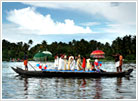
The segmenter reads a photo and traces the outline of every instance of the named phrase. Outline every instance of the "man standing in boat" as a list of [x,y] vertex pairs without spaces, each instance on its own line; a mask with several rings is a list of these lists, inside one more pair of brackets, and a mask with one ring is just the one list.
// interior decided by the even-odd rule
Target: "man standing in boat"
[[67,57],[68,56],[64,55],[64,69],[62,70],[66,70],[67,68]]
[[112,56],[116,57],[115,58],[115,67],[117,68],[117,72],[122,72],[122,68],[123,60],[123,56],[119,54],[117,54]]
[[119,67],[120,71],[121,72],[122,72],[122,68],[123,60],[123,56],[121,54],[119,57],[120,63]]
[[28,70],[28,61],[26,53],[25,54],[24,58],[24,62],[25,70],[29,71]]
[[85,71],[86,63],[86,56],[83,56],[83,61],[82,65],[83,71]]
[[81,64],[82,66],[81,62],[81,58],[80,55],[78,55],[77,64],[77,70],[82,70]]
[[58,69],[59,63],[59,58],[57,54],[55,57],[54,65],[55,69]]

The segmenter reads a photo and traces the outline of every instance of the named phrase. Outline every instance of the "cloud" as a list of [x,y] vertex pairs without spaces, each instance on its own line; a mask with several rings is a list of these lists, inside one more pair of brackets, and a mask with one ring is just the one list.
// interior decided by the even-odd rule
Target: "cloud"
[[[11,23],[9,24],[2,24],[2,39],[5,39],[11,42],[18,42],[22,41],[23,42],[28,42],[31,38],[33,41],[33,45],[39,44],[40,43],[44,40],[45,40],[49,43],[47,44],[50,44],[55,41],[57,42],[61,42],[60,41],[68,43],[68,42],[74,40],[72,39],[79,40],[84,39],[88,41],[92,40],[96,40],[101,42],[103,43],[107,42],[112,43],[110,42],[116,38],[114,37],[116,37],[118,36],[112,37],[114,35],[105,33],[104,34],[102,33],[85,34],[71,34],[73,35],[65,34],[56,35],[52,34],[46,35],[42,35],[30,34],[33,32],[29,30],[25,30],[18,28],[19,26],[15,24],[11,24]],[[27,34],[29,35],[26,35]]]
[[11,24],[2,24],[2,39],[4,39],[8,40],[12,42],[27,41],[32,37],[28,37],[28,35],[25,35],[25,33],[30,34],[30,31],[28,30],[24,30],[20,29],[18,25],[11,23],[13,24],[9,23]]
[[100,25],[100,23],[98,22],[85,22],[87,23],[82,23],[79,25],[87,26],[91,26]]
[[54,22],[54,20],[52,19],[50,14],[46,15],[45,16],[35,11],[35,8],[29,7],[27,8],[26,8],[15,10],[17,9],[13,10],[12,10],[8,13],[7,20],[13,23],[18,25],[19,27],[17,28],[24,30],[26,30],[30,32],[30,34],[37,34],[41,35],[50,34],[72,34],[81,33],[79,34],[84,33],[93,33],[93,31],[88,27],[85,28],[80,26],[76,25],[74,21],[70,19],[66,19],[65,18],[64,23],[60,22]]
[[[67,10],[72,10],[78,12],[78,11],[82,13],[84,16],[86,13],[92,16],[93,18],[93,16],[98,20],[100,21],[96,22],[90,22],[82,23],[79,25],[85,26],[89,26],[89,27],[93,26],[98,25],[99,29],[99,31],[97,30],[99,32],[106,33],[104,32],[111,33],[115,33],[124,35],[127,34],[132,34],[136,33],[136,2],[44,2],[25,2],[24,4],[30,5],[34,7],[52,8],[55,9],[64,10],[69,11]],[[108,22],[107,24],[105,23]],[[112,27],[111,25],[112,23]],[[100,28],[101,27],[103,28]]]
[[24,4],[30,5],[36,7],[41,7],[48,8],[59,9],[74,10],[83,12],[93,15],[97,15],[98,17],[98,15],[105,18],[110,21],[114,22],[114,21],[119,23],[123,23],[127,24],[131,23],[135,24],[136,20],[136,2],[44,2],[46,3],[42,2],[24,2]]
[[135,25],[127,26],[129,25],[119,24],[107,24],[106,26],[108,27],[101,29],[105,32],[110,33],[115,33],[113,34],[117,33],[115,34],[121,34],[118,36],[131,35],[129,34],[135,35],[136,33],[136,26]]

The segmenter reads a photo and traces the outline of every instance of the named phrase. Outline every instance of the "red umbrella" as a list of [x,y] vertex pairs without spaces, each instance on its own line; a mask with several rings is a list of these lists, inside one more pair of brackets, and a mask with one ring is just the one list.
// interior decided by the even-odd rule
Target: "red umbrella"
[[97,50],[93,51],[90,55],[94,58],[104,58],[104,54],[106,54],[101,50]]
[[97,50],[93,51],[90,55],[101,55],[106,54],[101,50]]
[[105,58],[104,55],[92,55],[93,58]]

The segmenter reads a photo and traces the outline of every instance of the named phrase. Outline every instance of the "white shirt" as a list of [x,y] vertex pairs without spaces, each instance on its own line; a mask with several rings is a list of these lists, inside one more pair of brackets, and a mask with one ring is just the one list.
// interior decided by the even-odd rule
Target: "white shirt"
[[54,62],[54,67],[58,67],[59,65],[59,58],[57,57]]

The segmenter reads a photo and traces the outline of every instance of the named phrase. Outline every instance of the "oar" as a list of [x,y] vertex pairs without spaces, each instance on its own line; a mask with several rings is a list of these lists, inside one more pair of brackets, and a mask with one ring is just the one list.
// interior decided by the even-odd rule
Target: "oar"
[[29,64],[36,72],[36,69],[29,63]]
[[130,64],[126,66],[128,67],[130,66],[136,68],[136,66],[130,65]]

